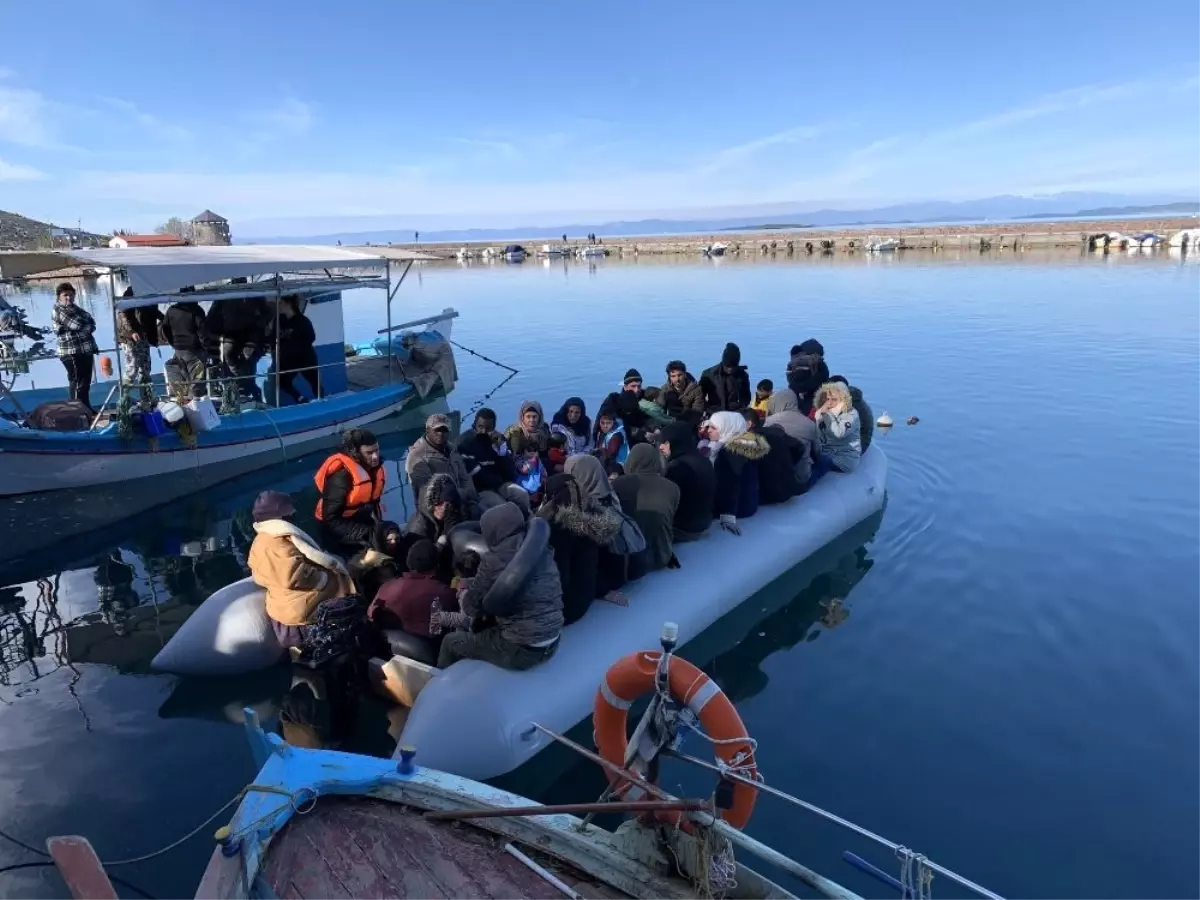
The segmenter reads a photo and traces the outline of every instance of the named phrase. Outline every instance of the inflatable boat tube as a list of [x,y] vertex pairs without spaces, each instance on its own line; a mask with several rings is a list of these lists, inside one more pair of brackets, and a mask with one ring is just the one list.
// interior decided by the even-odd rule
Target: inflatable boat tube
[[456,558],[466,551],[471,550],[482,556],[488,552],[488,548],[481,532],[479,522],[473,521],[459,524],[452,529],[449,534],[450,543]]
[[436,674],[416,699],[399,742],[416,747],[421,764],[480,781],[514,771],[545,747],[550,740],[531,726],[535,722],[562,734],[589,716],[595,693],[610,665],[632,652],[657,649],[663,622],[677,622],[685,659],[686,643],[816,551],[878,511],[885,503],[887,459],[879,444],[871,444],[854,473],[825,475],[810,492],[779,505],[761,507],[754,517],[740,521],[741,537],[713,528],[704,539],[675,546],[681,569],[655,571],[623,589],[630,605],[593,604],[584,618],[564,629],[558,651],[548,662],[523,672],[503,670],[478,660],[462,660]]
[[235,675],[260,670],[275,664],[284,656],[284,650],[276,638],[265,610],[265,591],[248,576],[215,592],[198,607],[152,661],[151,667],[157,671],[186,675]]
[[489,589],[482,601],[483,610],[492,615],[502,616],[511,612],[514,602],[534,574],[549,548],[550,527],[546,520],[535,516],[529,520],[521,545],[514,556]]
[[[214,676],[246,674],[272,666],[284,656],[265,611],[265,592],[248,577],[215,592],[198,607],[151,662],[153,670],[177,674]],[[486,555],[487,547],[477,522],[467,522],[455,527],[449,534],[456,555],[470,549]],[[393,644],[405,646],[393,652],[431,663],[431,642],[402,635]]]

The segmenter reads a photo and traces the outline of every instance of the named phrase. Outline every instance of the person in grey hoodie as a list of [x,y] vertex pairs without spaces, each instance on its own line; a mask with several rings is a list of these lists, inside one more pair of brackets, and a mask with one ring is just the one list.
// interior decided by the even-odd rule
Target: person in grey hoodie
[[438,668],[446,668],[461,659],[480,659],[506,669],[523,670],[531,668],[551,658],[557,650],[564,621],[562,590],[558,571],[552,553],[546,549],[523,586],[500,608],[485,610],[484,600],[493,585],[513,560],[526,538],[525,516],[513,502],[508,502],[485,511],[479,523],[488,548],[470,585],[460,598],[461,611],[476,618],[486,614],[494,615],[496,624],[481,631],[458,631],[445,635],[439,652]]
[[790,388],[775,392],[769,399],[767,407],[767,416],[764,422],[764,426],[779,426],[786,434],[803,444],[804,451],[795,466],[795,470],[800,483],[806,485],[810,479],[813,466],[819,458],[819,431],[817,425],[800,411],[797,395]]
[[648,444],[638,444],[631,449],[625,465],[625,474],[615,479],[613,489],[619,496],[631,486],[636,499],[634,516],[645,538],[647,546],[647,566],[650,571],[671,566],[674,559],[673,546],[673,525],[681,494],[679,486],[665,476],[665,463],[658,449]]

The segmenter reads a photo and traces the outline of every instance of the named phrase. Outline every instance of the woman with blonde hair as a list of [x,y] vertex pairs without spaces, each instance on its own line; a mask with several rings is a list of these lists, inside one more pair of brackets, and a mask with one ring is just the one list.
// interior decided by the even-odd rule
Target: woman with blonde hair
[[821,460],[814,474],[814,480],[826,471],[851,472],[858,466],[862,454],[860,417],[854,407],[852,397],[846,383],[830,381],[820,386],[814,397],[814,419],[818,427]]

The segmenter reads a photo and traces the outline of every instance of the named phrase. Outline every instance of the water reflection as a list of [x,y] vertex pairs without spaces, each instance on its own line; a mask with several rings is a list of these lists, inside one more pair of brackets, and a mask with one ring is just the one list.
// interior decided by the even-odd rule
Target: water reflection
[[[148,673],[150,661],[190,614],[211,593],[248,575],[246,557],[254,535],[249,511],[258,492],[268,488],[292,494],[298,511],[297,524],[307,530],[315,527],[312,515],[318,495],[311,477],[326,453],[301,456],[285,465],[256,472],[177,501],[145,511],[115,527],[81,534],[50,551],[28,556],[8,566],[0,590],[0,686],[29,691],[35,682],[61,668],[86,663],[106,665],[123,673]],[[417,436],[417,432],[380,433],[389,485],[382,500],[386,516],[399,522],[408,519],[412,494],[402,464],[405,450]]]

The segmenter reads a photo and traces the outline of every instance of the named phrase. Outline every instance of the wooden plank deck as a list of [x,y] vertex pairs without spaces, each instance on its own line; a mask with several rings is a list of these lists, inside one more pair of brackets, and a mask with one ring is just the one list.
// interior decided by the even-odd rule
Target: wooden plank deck
[[[266,881],[280,898],[523,898],[561,899],[562,893],[502,849],[506,841],[467,823],[427,820],[417,811],[388,802],[358,798],[327,798],[308,815],[294,817],[271,845],[264,873]],[[586,898],[617,898],[623,896],[577,872],[539,857],[538,862],[554,869],[556,875]]]

